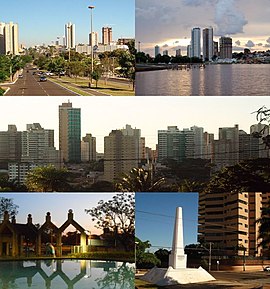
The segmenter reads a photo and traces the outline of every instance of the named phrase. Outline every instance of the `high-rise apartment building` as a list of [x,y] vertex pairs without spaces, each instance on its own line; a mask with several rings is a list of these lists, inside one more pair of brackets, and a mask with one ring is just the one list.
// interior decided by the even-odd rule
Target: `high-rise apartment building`
[[75,40],[75,24],[73,24],[70,22],[65,25],[65,45],[67,49],[75,48],[76,45]]
[[133,129],[128,124],[125,129],[119,130],[113,130],[109,135],[104,138],[104,179],[107,181],[113,181],[120,177],[125,173],[127,173],[133,168],[137,168],[141,160],[141,155],[143,154],[141,146],[143,142],[140,135],[140,129]]
[[181,55],[181,49],[179,48],[180,49],[176,49],[176,57],[180,57]]
[[268,158],[270,157],[269,148],[267,148],[263,142],[263,140],[262,138],[267,136],[268,134],[269,136],[269,125],[258,123],[259,124],[255,124],[250,127],[250,133],[253,137],[254,139],[254,133],[258,133],[261,134],[261,138],[258,138],[259,145],[258,145],[257,149],[256,149],[258,153],[258,157],[263,158]]
[[193,28],[191,32],[191,57],[196,57],[201,58],[201,33],[200,28]]
[[217,57],[219,56],[218,42],[217,41],[213,41],[213,55]]
[[222,37],[219,39],[220,51],[220,58],[223,59],[232,59],[232,38],[228,37]]
[[19,55],[19,39],[18,24],[12,22],[6,23],[1,22],[0,25],[0,54],[13,55]]
[[250,192],[251,193],[233,192],[224,193],[218,192],[203,192],[199,194],[199,198],[198,239],[206,244],[211,242],[214,248],[219,248],[219,250],[211,252],[215,255],[230,256],[243,255],[243,250],[245,250],[245,256],[261,256],[262,252],[262,248],[258,247],[258,230],[259,224],[254,222],[261,217],[261,209],[266,203],[270,196],[270,193]]
[[155,47],[155,58],[159,53],[160,55],[160,48],[157,44]]
[[12,161],[13,162],[20,162],[21,158],[21,132],[17,132],[17,127],[14,125],[8,125],[8,130],[6,131],[1,131],[0,134],[0,166],[3,170],[8,168],[8,163]]
[[89,46],[97,46],[99,42],[98,37],[98,33],[96,32],[92,32],[92,36],[90,32],[89,37]]
[[102,44],[105,45],[110,45],[113,40],[112,37],[112,28],[110,27],[102,27]]
[[76,163],[81,161],[81,108],[73,108],[71,102],[66,103],[62,103],[59,107],[59,148],[62,152],[63,160],[66,162],[76,162]]
[[203,29],[203,57],[204,61],[211,61],[214,54],[213,53],[213,29],[214,28],[211,27]]
[[85,162],[92,161],[96,161],[96,138],[91,135],[93,134],[86,134],[86,136],[82,138],[81,147],[81,160]]

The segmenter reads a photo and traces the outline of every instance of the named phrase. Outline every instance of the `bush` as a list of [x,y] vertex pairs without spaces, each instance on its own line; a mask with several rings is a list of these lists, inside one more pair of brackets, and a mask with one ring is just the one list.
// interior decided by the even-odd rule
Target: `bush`
[[4,89],[0,87],[0,96],[4,95],[5,91]]

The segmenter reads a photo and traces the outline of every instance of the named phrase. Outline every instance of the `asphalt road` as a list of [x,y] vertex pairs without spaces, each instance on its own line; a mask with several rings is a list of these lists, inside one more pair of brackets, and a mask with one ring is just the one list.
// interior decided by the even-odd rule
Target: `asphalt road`
[[[8,86],[11,89],[4,95],[11,96],[66,96],[77,95],[77,94],[62,87],[52,82],[51,82],[48,77],[46,82],[40,82],[40,78],[37,74],[37,70],[33,69],[26,70],[28,69],[26,68],[23,73],[23,77],[18,79],[16,83]],[[36,72],[35,76],[32,72]]]

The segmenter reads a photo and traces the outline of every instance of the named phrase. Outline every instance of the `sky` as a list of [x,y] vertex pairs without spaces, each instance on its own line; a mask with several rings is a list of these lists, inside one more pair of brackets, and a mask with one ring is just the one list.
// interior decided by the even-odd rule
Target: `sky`
[[[97,205],[98,201],[103,200],[111,200],[115,193],[30,193],[10,193],[6,194],[1,192],[0,197],[9,198],[13,199],[13,203],[19,206],[16,218],[16,223],[26,223],[28,214],[32,214],[33,223],[42,225],[45,221],[45,217],[48,211],[51,213],[51,220],[56,226],[61,227],[67,219],[69,209],[72,209],[74,214],[74,220],[80,224],[84,229],[89,231],[93,234],[102,234],[101,230],[95,228],[95,223],[91,221],[92,217],[88,214],[85,213],[85,209],[91,209]],[[67,229],[71,231],[75,231],[74,226],[69,226]]]
[[150,251],[154,252],[160,248],[164,248],[170,250],[172,245],[176,208],[178,207],[182,207],[183,219],[184,241],[184,245],[195,243],[197,243],[198,209],[198,193],[137,193],[135,198],[136,202],[136,235],[141,241],[145,241],[149,240],[152,246],[153,246]]
[[97,31],[101,42],[101,30],[103,26],[110,26],[113,30],[113,41],[121,37],[134,37],[135,33],[135,0],[75,0],[48,0],[44,1],[28,0],[24,1],[18,0],[10,0],[8,1],[1,1],[1,11],[0,22],[11,22],[18,23],[19,27],[19,43],[26,45],[26,47],[45,44],[48,45],[57,40],[57,37],[63,37],[66,23],[71,22],[75,24],[76,28],[76,44],[81,43],[88,44],[88,37],[90,30],[90,11],[87,7],[91,5],[96,6],[93,10],[93,31]]
[[217,41],[220,36],[230,36],[233,40],[233,51],[243,51],[245,47],[254,50],[268,50],[270,46],[269,15],[270,15],[270,0],[261,0],[257,1],[251,0],[167,0],[163,1],[149,0],[136,0],[136,41],[141,43],[141,50],[152,55],[154,54],[154,46],[159,45],[162,51],[166,49],[171,53],[175,54],[175,50],[178,48],[182,49],[183,55],[186,55],[186,46],[190,43],[191,33],[191,29],[195,27],[205,28],[211,26],[214,28],[214,40]]
[[58,150],[58,106],[69,100],[75,108],[81,108],[81,136],[91,133],[97,140],[97,152],[103,152],[104,144],[104,136],[108,136],[112,130],[124,128],[127,123],[134,128],[141,129],[141,136],[146,138],[146,146],[154,148],[157,143],[158,135],[157,131],[167,129],[167,126],[177,126],[181,130],[184,128],[189,128],[195,125],[201,127],[209,133],[214,133],[216,138],[218,137],[218,131],[219,127],[232,127],[238,123],[239,128],[249,133],[250,126],[257,123],[256,118],[256,114],[252,114],[264,105],[270,109],[270,100],[266,97],[212,97],[186,97],[174,96],[147,97],[143,96],[129,97],[96,97],[74,96],[67,97],[49,96],[41,97],[2,96],[0,99],[0,131],[7,131],[9,123],[16,125],[18,130],[22,131],[26,130],[26,124],[36,123],[40,123],[43,128],[48,129],[54,129],[55,133],[55,145]]

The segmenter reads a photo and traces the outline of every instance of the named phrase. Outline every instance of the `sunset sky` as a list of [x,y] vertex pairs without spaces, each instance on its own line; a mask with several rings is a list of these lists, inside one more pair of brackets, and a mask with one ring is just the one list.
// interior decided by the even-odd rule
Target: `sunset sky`
[[269,20],[270,10],[269,0],[262,0],[258,1],[248,0],[168,0],[164,1],[148,0],[136,0],[136,42],[140,41],[141,50],[153,55],[155,45],[161,46],[161,52],[166,49],[169,50],[169,54],[175,54],[175,50],[178,48],[182,49],[182,54],[186,55],[186,46],[190,43],[191,33],[191,29],[195,27],[205,28],[211,26],[214,28],[214,40],[217,41],[220,36],[230,36],[233,40],[233,51],[243,51],[244,47],[253,50],[268,50],[270,46]]

